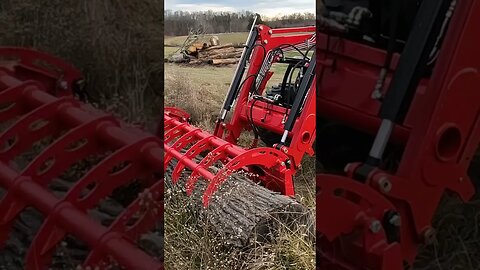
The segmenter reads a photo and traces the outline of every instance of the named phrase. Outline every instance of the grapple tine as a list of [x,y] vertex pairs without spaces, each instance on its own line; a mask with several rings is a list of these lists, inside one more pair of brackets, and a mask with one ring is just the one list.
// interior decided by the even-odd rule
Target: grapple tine
[[249,166],[259,166],[267,170],[275,170],[283,173],[284,177],[284,180],[282,193],[288,196],[293,196],[294,193],[291,170],[287,166],[285,162],[288,158],[283,152],[272,148],[256,148],[245,152],[234,158],[219,171],[214,179],[211,180],[206,189],[202,199],[204,207],[208,207],[211,198],[223,182],[227,180],[232,173]]
[[[178,151],[182,149],[189,144],[193,142],[194,142],[195,134],[202,131],[200,130],[202,129],[195,129],[187,133],[178,140],[177,140],[173,146],[173,148],[177,150]],[[164,164],[168,164],[171,160],[172,156],[167,153],[166,152],[164,159],[165,160]],[[166,169],[165,165],[164,168],[165,169]]]
[[[109,230],[112,233],[118,233],[126,235],[131,240],[136,241],[141,235],[147,231],[158,222],[163,222],[163,219],[158,219],[159,214],[163,213],[163,207],[164,185],[163,181],[158,181],[151,188],[147,189],[132,203],[129,206],[121,215],[116,218],[114,222],[110,225]],[[99,265],[108,266],[108,261],[105,260],[108,256],[102,248],[96,248],[91,251],[84,264],[85,267],[95,265]],[[141,217],[132,225],[127,223],[132,220],[137,214]]]
[[232,144],[228,143],[225,144],[216,148],[212,151],[207,154],[200,162],[198,167],[193,170],[186,184],[186,190],[188,195],[191,195],[199,177],[198,169],[202,168],[203,169],[207,170],[218,161],[223,160],[221,159],[226,159],[228,156],[226,152],[227,149],[233,146]]
[[189,122],[190,120],[190,114],[178,108],[172,107],[165,107],[164,110],[164,114],[169,116],[170,117],[182,122]]
[[[3,108],[0,111],[0,122],[5,122],[10,120],[24,113],[29,108],[22,107],[18,100],[23,96],[25,91],[29,89],[43,89],[42,85],[36,82],[28,81],[29,82],[24,82],[19,85],[15,86],[11,86],[1,92],[0,93],[0,102]],[[5,84],[1,80],[8,76],[3,76],[0,69],[0,85]]]
[[[172,181],[175,185],[177,183],[182,171],[185,167],[184,162],[184,160],[189,159],[187,160],[192,160],[201,153],[208,150],[208,149],[211,148],[210,142],[214,137],[213,135],[205,138],[199,141],[190,148],[179,161],[175,167],[172,174]],[[172,160],[165,160],[166,163],[165,166],[168,166],[168,163]]]

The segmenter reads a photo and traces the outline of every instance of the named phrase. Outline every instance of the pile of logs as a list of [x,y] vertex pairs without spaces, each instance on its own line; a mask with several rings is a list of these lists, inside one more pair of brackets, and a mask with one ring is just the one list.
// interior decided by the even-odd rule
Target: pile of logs
[[179,55],[175,55],[169,59],[169,62],[182,63],[187,63],[193,65],[199,65],[203,64],[214,65],[224,65],[237,64],[239,61],[243,50],[244,44],[235,44],[231,43],[220,45],[210,46],[206,43],[194,43],[187,48]]
[[239,44],[235,44],[229,43],[230,44],[219,45],[193,50],[190,49],[191,47],[187,50],[189,55],[196,57],[197,58],[190,61],[191,64],[201,64],[220,65],[237,64],[241,56],[243,49],[243,45]]

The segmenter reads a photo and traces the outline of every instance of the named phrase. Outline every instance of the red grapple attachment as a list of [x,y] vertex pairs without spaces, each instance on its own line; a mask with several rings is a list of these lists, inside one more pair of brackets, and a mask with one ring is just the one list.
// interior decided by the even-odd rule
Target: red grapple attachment
[[[226,141],[188,123],[188,114],[178,109],[171,110],[166,109],[164,115],[164,128],[165,170],[174,159],[177,163],[172,174],[172,182],[176,184],[185,169],[192,171],[186,183],[187,194],[191,195],[197,182],[201,178],[209,183],[203,195],[203,207],[208,207],[211,198],[223,182],[225,182],[232,173],[242,170],[249,173],[250,178],[257,179],[270,189],[278,191],[288,196],[295,195],[292,180],[292,171],[289,167],[289,157],[284,153],[273,148],[258,148],[247,150]],[[219,172],[213,172],[209,169],[213,166],[219,167]]]
[[[43,224],[32,241],[25,260],[25,269],[46,269],[52,262],[52,257],[57,247],[68,234],[88,245],[89,252],[82,266],[105,269],[114,264],[126,269],[163,269],[163,263],[148,255],[135,244],[142,236],[154,229],[157,223],[163,221],[163,188],[162,171],[163,153],[159,138],[129,127],[110,116],[78,101],[72,95],[83,79],[79,71],[57,58],[31,50],[11,48],[0,48],[0,120],[6,128],[0,135],[0,188],[6,191],[0,203],[0,247],[4,247],[12,231],[15,220],[26,207],[34,208],[44,216]],[[125,207],[107,227],[87,214],[118,188],[134,183],[139,183],[145,189]],[[93,155],[103,155],[103,159],[94,165],[60,196],[48,187],[78,161],[86,159]],[[46,145],[43,151],[26,164],[16,163],[18,157],[33,148],[38,141]]]

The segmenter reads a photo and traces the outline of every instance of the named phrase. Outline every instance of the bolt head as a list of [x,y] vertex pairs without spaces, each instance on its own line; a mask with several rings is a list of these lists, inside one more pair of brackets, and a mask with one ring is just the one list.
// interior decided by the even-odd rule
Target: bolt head
[[398,214],[393,215],[390,219],[389,222],[389,223],[394,226],[399,227],[401,226],[401,216]]
[[348,173],[350,169],[351,165],[351,163],[349,163],[345,166],[344,171],[346,173]]
[[392,188],[392,184],[390,180],[386,177],[381,177],[378,182],[379,188],[382,192],[387,193],[389,193],[390,192]]
[[376,220],[374,222],[373,220],[369,227],[371,232],[376,234],[376,233],[380,232],[381,228],[382,230],[382,225],[380,221]]
[[68,82],[65,81],[61,81],[60,83],[60,87],[64,90],[68,90]]

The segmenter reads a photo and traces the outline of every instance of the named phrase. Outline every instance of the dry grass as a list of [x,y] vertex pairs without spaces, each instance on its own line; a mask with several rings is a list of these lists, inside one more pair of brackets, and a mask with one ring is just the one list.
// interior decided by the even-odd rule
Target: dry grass
[[178,107],[190,113],[193,122],[210,131],[214,121],[218,115],[224,98],[228,90],[228,86],[235,71],[235,67],[221,68],[221,69],[207,66],[203,67],[186,67],[173,64],[166,64],[165,73],[165,106],[169,106]]
[[414,269],[417,270],[476,270],[480,269],[480,196],[477,195],[472,201],[465,204],[458,199],[450,196],[444,198],[434,220],[434,226],[437,230],[437,239],[433,244],[422,249],[417,259]]
[[[187,270],[206,269],[247,269],[251,270],[290,269],[315,269],[315,256],[313,224],[304,224],[291,231],[285,226],[273,243],[256,243],[241,250],[230,246],[217,237],[209,226],[201,221],[199,214],[192,211],[188,206],[190,199],[177,193],[183,193],[181,189],[170,188],[166,195],[165,224],[165,264],[168,269],[183,269]],[[199,68],[167,64],[165,70],[165,106],[175,106],[184,109],[192,114],[193,123],[205,129],[211,130],[222,103],[235,68],[231,67],[222,68],[208,67]],[[296,199],[308,207],[310,217],[315,215],[314,158],[305,158],[302,171],[294,178],[298,194]]]
[[87,89],[93,100],[101,107],[117,114],[130,121],[143,123],[152,121],[152,118],[157,117],[161,110],[162,61],[163,57],[162,44],[162,28],[163,0],[135,0],[131,1],[111,0],[90,1],[86,0],[2,0],[0,4],[0,24],[3,28],[0,32],[0,46],[13,46],[32,47],[59,56],[70,62],[83,71],[87,79]]

